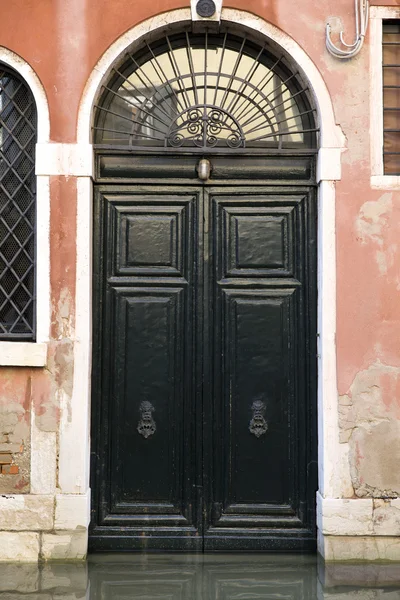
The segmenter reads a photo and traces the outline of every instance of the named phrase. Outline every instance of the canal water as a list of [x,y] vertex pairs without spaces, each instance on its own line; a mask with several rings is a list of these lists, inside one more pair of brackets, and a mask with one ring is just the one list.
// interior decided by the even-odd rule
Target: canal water
[[400,564],[326,564],[316,556],[228,555],[126,555],[91,555],[87,562],[74,563],[18,564],[0,564],[0,600],[77,600],[81,599],[124,600],[301,600],[400,600]]

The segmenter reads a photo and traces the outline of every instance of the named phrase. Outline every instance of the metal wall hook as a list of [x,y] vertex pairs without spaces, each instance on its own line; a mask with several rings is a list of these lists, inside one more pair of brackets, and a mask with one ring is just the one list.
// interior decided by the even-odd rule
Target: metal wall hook
[[339,47],[333,43],[331,36],[331,26],[328,21],[326,28],[326,45],[327,49],[335,58],[342,59],[352,58],[359,53],[363,45],[368,26],[369,8],[369,0],[355,0],[355,10],[356,32],[355,40],[353,43],[349,44],[344,41],[344,34],[343,29],[338,36],[342,47]]

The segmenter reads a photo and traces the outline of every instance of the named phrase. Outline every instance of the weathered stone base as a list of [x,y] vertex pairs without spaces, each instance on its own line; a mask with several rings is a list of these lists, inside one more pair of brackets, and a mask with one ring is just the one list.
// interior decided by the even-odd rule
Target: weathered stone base
[[52,560],[66,561],[71,560],[82,560],[86,557],[88,540],[88,527],[90,516],[89,493],[80,495],[6,495],[0,496],[0,562],[34,562]]
[[82,560],[86,558],[88,542],[88,532],[86,528],[81,530],[67,531],[58,531],[54,533],[46,534],[42,535],[41,551],[40,558],[43,560],[59,560],[63,561],[70,560]]
[[[90,518],[90,491],[85,494],[73,494],[37,495],[31,494],[9,495],[0,495],[0,562],[22,562],[83,560],[87,555],[88,529]],[[318,550],[326,561],[400,561],[400,499],[384,499],[368,498],[346,499],[324,498],[318,493],[317,498]]]
[[51,533],[40,533],[28,531],[8,532],[0,532],[0,562],[19,562],[23,563],[58,560],[62,561],[77,560],[75,561],[86,559],[88,534],[86,529],[80,530],[71,530],[59,531]]
[[318,531],[318,551],[323,557],[325,561],[396,561],[400,562],[400,537],[388,536],[357,536],[335,535],[325,535]]

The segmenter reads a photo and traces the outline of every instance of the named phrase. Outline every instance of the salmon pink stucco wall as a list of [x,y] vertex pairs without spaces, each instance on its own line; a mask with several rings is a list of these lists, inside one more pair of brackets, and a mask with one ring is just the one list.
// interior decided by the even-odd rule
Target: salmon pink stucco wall
[[[398,273],[400,228],[400,193],[394,190],[382,191],[370,189],[370,89],[369,38],[360,54],[352,60],[339,61],[330,56],[325,48],[325,27],[328,17],[339,17],[331,21],[336,34],[341,25],[351,41],[354,33],[353,2],[349,0],[300,0],[293,11],[293,3],[286,0],[224,0],[223,6],[253,13],[276,26],[294,39],[310,57],[322,75],[332,98],[336,119],[346,138],[346,148],[342,157],[342,180],[336,184],[337,268],[337,365],[340,414],[340,442],[349,446],[348,478],[342,488],[342,496],[394,496],[400,494],[400,476],[398,468],[400,457],[400,351],[400,277]],[[76,143],[77,115],[84,87],[97,62],[112,43],[133,26],[160,13],[189,6],[188,0],[15,0],[8,0],[1,8],[0,44],[22,57],[36,72],[46,92],[50,113],[50,136],[52,142]],[[29,423],[30,397],[38,407],[35,414],[40,427],[56,430],[60,399],[70,398],[74,371],[73,352],[76,261],[76,181],[74,177],[53,177],[51,181],[51,295],[52,317],[48,366],[46,370],[1,369],[0,374],[0,406],[15,402],[19,421]],[[21,472],[29,471],[28,465],[21,459]],[[397,2],[391,0],[387,5],[397,6]],[[29,433],[22,438],[29,444]],[[391,452],[386,452],[389,439]],[[20,491],[30,490],[27,484]]]
[[[76,269],[75,231],[76,227],[76,178],[52,177],[50,181],[51,205],[50,215],[51,223],[50,249],[51,261],[51,271],[50,275],[52,298],[51,327],[47,353],[47,365],[43,368],[0,367],[0,493],[29,493],[35,491],[31,485],[30,476],[32,467],[30,463],[31,437],[31,427],[38,432],[34,441],[40,439],[40,432],[57,434],[60,420],[61,403],[71,398],[74,366],[73,355],[74,308]],[[44,473],[36,473],[38,481],[48,480],[45,487],[54,489],[57,482],[56,465],[54,459],[52,464],[34,466],[35,471],[39,470],[54,471],[48,475]]]
[[[11,0],[2,7],[2,30],[0,38],[1,45],[12,50],[23,58],[34,68],[46,91],[50,108],[51,126],[51,140],[59,142],[74,142],[76,138],[76,123],[78,108],[84,86],[96,63],[107,48],[125,32],[140,22],[160,13],[189,6],[189,0],[155,0],[151,2],[136,0],[98,0],[39,0],[26,2],[26,0]],[[330,63],[324,48],[324,31],[326,18],[331,15],[340,15],[347,28],[352,29],[352,7],[348,0],[317,3],[313,0],[302,0],[301,9],[294,13],[290,4],[281,0],[232,0],[222,3],[224,7],[238,8],[255,14],[272,23],[290,35],[306,50],[325,76],[327,83],[335,84],[335,74],[343,70],[343,64]]]

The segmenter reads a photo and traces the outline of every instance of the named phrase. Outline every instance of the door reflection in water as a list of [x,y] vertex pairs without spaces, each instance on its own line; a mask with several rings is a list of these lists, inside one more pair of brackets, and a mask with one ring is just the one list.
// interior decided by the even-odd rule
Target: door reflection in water
[[49,563],[41,565],[27,564],[0,564],[0,600],[45,600],[78,599],[125,600],[129,599],[152,600],[357,600],[400,600],[400,564],[335,564],[325,565],[314,556],[228,555],[97,555],[89,557],[88,563]]

